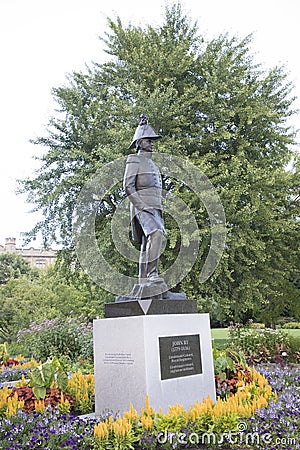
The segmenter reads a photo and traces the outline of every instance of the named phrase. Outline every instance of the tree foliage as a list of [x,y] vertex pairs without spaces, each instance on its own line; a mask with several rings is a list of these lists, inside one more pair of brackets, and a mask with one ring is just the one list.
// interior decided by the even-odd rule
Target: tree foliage
[[32,274],[34,277],[34,270],[31,269],[29,263],[21,256],[16,254],[10,253],[5,253],[0,255],[0,285],[8,282],[12,278],[18,278],[24,275],[28,275]]
[[31,322],[35,321],[50,320],[59,317],[64,320],[70,317],[82,317],[86,320],[103,315],[103,303],[106,297],[99,295],[99,292],[84,274],[72,278],[68,276],[58,263],[56,267],[40,270],[38,276],[36,273],[34,278],[24,276],[17,278],[11,278],[7,283],[0,286],[0,341],[15,341],[18,331],[29,326]]
[[[23,180],[21,189],[44,215],[44,220],[37,224],[30,236],[41,232],[46,243],[59,238],[66,249],[73,250],[72,219],[75,204],[82,186],[104,164],[126,153],[140,114],[147,113],[153,127],[164,136],[157,150],[187,158],[207,175],[215,187],[223,203],[227,221],[227,243],[221,262],[212,277],[202,286],[197,279],[209,247],[210,235],[206,211],[201,203],[183,183],[179,184],[165,177],[164,186],[178,195],[192,208],[199,226],[201,238],[199,255],[193,269],[178,287],[185,291],[190,298],[198,298],[200,309],[212,312],[214,318],[222,322],[230,318],[240,320],[252,316],[275,321],[278,316],[289,312],[297,300],[296,245],[299,227],[295,188],[299,185],[299,171],[285,169],[294,154],[295,135],[287,122],[293,112],[292,88],[283,69],[278,67],[265,71],[254,62],[250,49],[252,36],[242,39],[222,35],[208,42],[199,34],[197,24],[192,24],[178,3],[166,9],[163,25],[155,27],[148,25],[143,28],[132,25],[124,26],[120,18],[108,21],[109,28],[104,38],[109,59],[103,64],[94,63],[85,73],[75,72],[68,77],[68,85],[53,89],[53,94],[59,106],[59,112],[51,119],[47,136],[37,139],[36,143],[46,147],[39,171],[34,178]],[[109,240],[109,222],[122,195],[122,190],[110,194],[98,213],[97,228],[100,246],[107,249],[116,267],[134,275],[135,267],[123,261],[113,250]],[[165,268],[175,257],[181,242],[179,232],[172,228],[171,238],[160,262]],[[171,224],[171,218],[166,217],[167,226]]]

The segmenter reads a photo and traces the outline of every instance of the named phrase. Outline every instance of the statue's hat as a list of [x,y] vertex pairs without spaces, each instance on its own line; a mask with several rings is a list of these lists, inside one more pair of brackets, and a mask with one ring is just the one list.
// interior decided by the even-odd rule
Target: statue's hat
[[148,123],[148,119],[146,115],[142,114],[140,117],[140,121],[138,126],[136,130],[132,141],[129,147],[129,149],[130,149],[134,148],[137,141],[141,139],[147,138],[154,139],[152,140],[158,139],[162,137],[161,135],[157,135],[153,129]]

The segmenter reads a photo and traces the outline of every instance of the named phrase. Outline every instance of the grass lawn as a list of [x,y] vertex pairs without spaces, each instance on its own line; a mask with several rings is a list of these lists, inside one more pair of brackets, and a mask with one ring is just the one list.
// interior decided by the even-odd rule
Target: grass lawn
[[214,328],[212,329],[211,330],[212,338],[214,339],[223,340],[227,339],[228,335],[228,329],[226,328]]
[[215,329],[211,329],[211,333],[214,345],[219,349],[227,348],[226,341],[229,333],[227,328],[213,328]]
[[300,329],[285,329],[285,331],[287,331],[291,336],[295,337],[300,338]]

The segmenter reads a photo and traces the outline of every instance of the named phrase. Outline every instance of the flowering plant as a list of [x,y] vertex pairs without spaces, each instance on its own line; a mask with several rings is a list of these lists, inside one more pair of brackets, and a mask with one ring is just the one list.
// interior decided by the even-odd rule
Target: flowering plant
[[[159,437],[166,432],[166,441],[162,449],[180,448],[180,441],[183,429],[185,436],[193,434],[201,436],[214,430],[215,435],[218,439],[225,433],[237,431],[240,418],[250,417],[262,408],[267,407],[271,400],[276,398],[265,377],[252,368],[251,373],[251,383],[241,377],[239,381],[237,393],[224,399],[219,398],[215,404],[209,396],[201,402],[197,402],[186,411],[182,405],[171,406],[165,415],[160,411],[156,412],[150,405],[148,397],[146,397],[146,404],[139,416],[132,406],[121,419],[115,422],[111,417],[107,420],[96,425],[94,433],[98,450],[114,448],[126,449],[135,442],[131,430],[136,430],[135,435],[138,439],[140,448],[153,448],[154,442],[159,443]],[[125,436],[128,447],[112,447],[116,444],[114,423],[119,431]]]
[[23,345],[25,349],[30,349],[34,358],[38,360],[46,361],[48,357],[58,356],[56,357],[66,356],[72,361],[78,360],[78,357],[89,358],[93,356],[92,324],[85,321],[83,317],[79,318],[67,318],[61,316],[54,319],[41,321],[32,322],[28,328],[18,331],[18,343]]
[[24,375],[24,378],[28,378],[30,373],[34,367],[38,366],[40,363],[34,360],[33,357],[30,361],[26,361],[21,355],[13,359],[13,364],[0,366],[0,383],[7,382],[15,381],[20,380]]
[[[276,401],[272,399],[268,406],[263,408],[258,411],[248,419],[247,429],[245,433],[262,436],[264,434],[268,436],[274,450],[293,450],[300,449],[300,436],[299,432],[300,428],[300,375],[298,366],[288,366],[282,367],[274,365],[260,366],[259,370],[265,377],[277,393]],[[259,441],[255,447],[264,450],[266,447],[266,443]]]
[[82,414],[92,413],[94,406],[94,376],[90,374],[91,375],[83,375],[80,369],[70,377],[68,381],[67,388],[67,392],[73,396],[75,400],[75,406],[76,410]]
[[67,414],[61,414],[59,410],[52,410],[51,407],[47,407],[44,412],[35,412],[27,414],[22,411],[18,411],[14,416],[0,420],[0,434],[1,448],[8,450],[22,450],[25,448],[37,449],[38,448],[47,450],[60,448],[81,450],[91,450],[94,448],[93,443],[93,426],[97,423],[97,419],[86,419],[77,417]]
[[276,330],[268,328],[252,327],[250,322],[245,325],[238,323],[234,324],[231,324],[229,328],[229,337],[228,342],[229,346],[244,353],[248,362],[257,364],[263,362],[281,362],[281,360],[285,360],[288,355],[289,357],[290,342],[290,338],[287,332],[281,329]]

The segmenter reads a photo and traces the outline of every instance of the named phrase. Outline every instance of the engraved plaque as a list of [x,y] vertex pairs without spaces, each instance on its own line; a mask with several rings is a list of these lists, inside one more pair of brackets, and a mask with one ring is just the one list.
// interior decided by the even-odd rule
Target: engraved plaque
[[202,366],[200,344],[200,337],[198,333],[194,335],[173,336],[165,337],[159,337],[160,366],[161,372],[161,380],[194,375],[202,373]]

